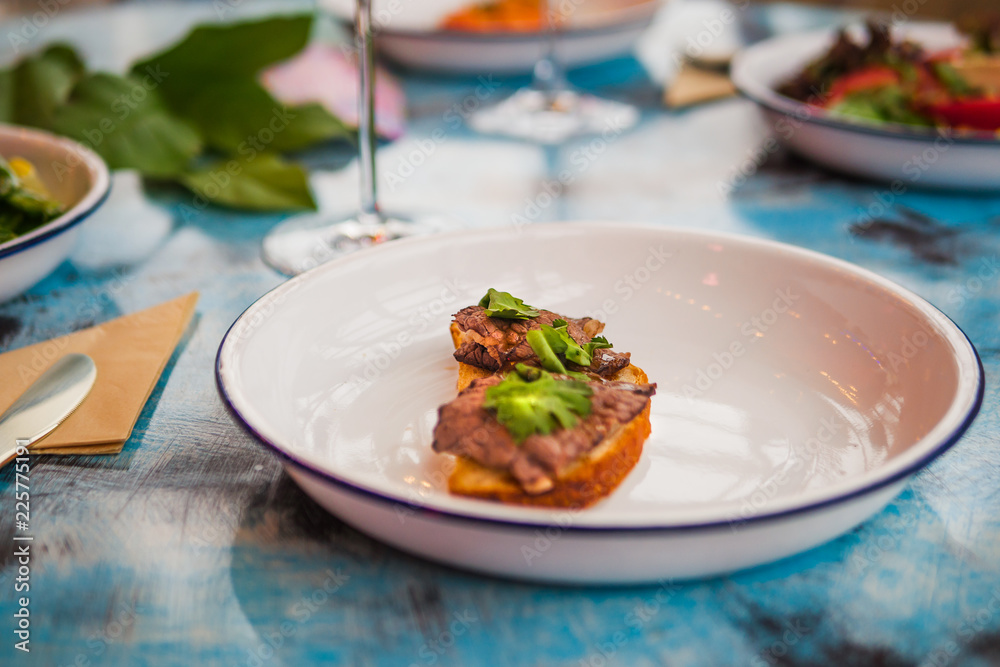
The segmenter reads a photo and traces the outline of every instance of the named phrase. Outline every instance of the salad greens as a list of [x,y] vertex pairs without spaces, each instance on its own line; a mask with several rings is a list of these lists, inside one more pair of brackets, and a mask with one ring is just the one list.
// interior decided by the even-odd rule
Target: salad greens
[[835,43],[827,53],[809,64],[797,75],[780,86],[778,92],[794,99],[841,114],[872,121],[990,131],[1000,130],[1000,89],[989,72],[1000,72],[1000,61],[994,53],[1000,44],[1000,18],[992,23],[981,21],[972,36],[972,49],[954,48],[930,53],[914,42],[893,39],[887,27],[871,22],[867,26],[867,39],[856,40],[846,29],[840,32]]
[[502,382],[487,389],[484,407],[495,412],[497,420],[504,426],[519,444],[535,433],[548,435],[558,428],[573,428],[579,421],[579,417],[590,415],[593,390],[583,381],[557,379],[545,371],[518,363],[515,371],[506,376]]
[[261,69],[299,53],[308,43],[313,17],[293,14],[240,23],[200,26],[175,45],[133,64],[125,74],[88,71],[82,57],[69,45],[55,44],[0,71],[0,122],[34,126],[68,136],[97,151],[113,169],[135,169],[150,179],[178,183],[213,204],[256,210],[315,209],[305,169],[281,158],[281,154],[331,139],[350,138],[352,131],[317,103],[287,107],[272,96],[258,81]]
[[64,207],[50,196],[38,178],[33,166],[22,158],[12,158],[9,162],[0,157],[0,243],[4,243],[41,226],[62,214]]
[[498,291],[490,287],[488,291],[480,301],[478,305],[484,308],[487,316],[505,319],[512,319],[527,320],[539,316],[539,311],[533,307],[525,304],[522,300],[512,296],[510,293]]

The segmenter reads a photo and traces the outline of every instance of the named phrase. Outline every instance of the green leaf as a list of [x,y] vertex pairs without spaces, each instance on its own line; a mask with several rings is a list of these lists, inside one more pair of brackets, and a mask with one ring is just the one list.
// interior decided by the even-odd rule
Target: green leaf
[[202,169],[184,174],[178,181],[212,203],[246,209],[264,211],[295,209],[315,209],[316,205],[310,190],[307,173],[299,166],[284,161],[276,155],[261,153],[250,159],[234,159],[218,162]]
[[549,434],[559,428],[573,428],[579,421],[579,417],[590,414],[592,390],[586,383],[575,380],[558,380],[548,373],[519,364],[516,371],[510,374],[498,384],[487,389],[484,408],[495,411],[498,422],[505,426],[515,440],[520,443],[534,433]]
[[12,69],[0,70],[0,122],[5,123],[16,123],[15,109],[16,91],[14,90],[15,84],[15,77]]
[[966,80],[951,64],[944,62],[936,62],[931,65],[932,70],[938,79],[953,96],[964,96],[969,95],[975,92],[975,88],[970,84]]
[[874,89],[862,90],[848,95],[838,104],[831,108],[832,111],[846,115],[882,122],[894,122],[906,124],[926,126],[933,125],[932,121],[913,109],[908,95],[900,86],[891,85]]
[[543,368],[554,373],[567,374],[568,371],[563,364],[550,344],[549,339],[542,329],[527,331],[526,339],[532,349],[538,357]]
[[170,114],[155,90],[139,78],[99,73],[89,75],[80,81],[68,102],[56,112],[52,127],[56,131],[88,145],[101,155],[112,169],[135,169],[149,176],[164,178],[178,175],[187,169],[191,159],[201,152],[201,138],[188,124]]
[[284,106],[274,98],[254,79],[232,78],[191,91],[182,99],[174,102],[173,111],[197,126],[207,144],[224,152],[246,154],[263,151],[281,152],[300,149],[323,140],[350,135],[350,130],[318,104],[290,108]]
[[278,152],[300,149],[320,141],[349,136],[351,131],[317,103],[288,108],[272,96],[260,83],[258,74],[264,67],[294,56],[307,44],[312,22],[311,15],[272,18],[244,23],[199,26],[174,47],[146,59],[133,66],[132,75],[152,78],[158,82],[158,90],[172,111],[196,127],[210,146],[221,151],[242,154],[264,150]]
[[583,346],[584,350],[590,355],[592,356],[594,351],[601,349],[609,349],[613,347],[611,343],[603,336],[594,336],[592,340]]
[[503,292],[490,288],[487,293],[480,301],[478,305],[484,308],[488,316],[509,319],[527,320],[539,316],[539,311],[533,307],[525,304],[522,300],[514,297],[509,292]]
[[165,97],[172,98],[172,93],[201,84],[184,78],[191,74],[201,81],[254,76],[266,66],[289,58],[301,51],[307,44],[312,26],[312,16],[308,14],[268,17],[266,19],[236,23],[222,23],[197,26],[180,42],[170,48],[136,63],[132,69],[133,74],[144,75],[151,71],[162,70]]
[[9,76],[9,100],[4,103],[8,108],[4,113],[11,122],[50,129],[55,110],[66,101],[74,87],[84,74],[85,66],[76,52],[68,45],[56,44],[37,55],[24,58],[16,65]]
[[[582,346],[569,335],[567,320],[557,319],[553,322],[553,326],[541,325],[540,329],[549,350],[556,355],[561,355],[570,361],[582,366],[591,366],[593,359],[593,352],[598,349],[611,348],[611,344],[602,336],[595,337],[589,342]],[[549,368],[555,372],[562,372],[553,368]],[[543,367],[548,368],[543,361]]]

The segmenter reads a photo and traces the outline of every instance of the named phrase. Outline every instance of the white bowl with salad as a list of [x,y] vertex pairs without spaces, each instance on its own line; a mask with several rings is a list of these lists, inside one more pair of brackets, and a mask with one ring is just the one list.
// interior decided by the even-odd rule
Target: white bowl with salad
[[103,160],[95,153],[77,142],[34,129],[0,124],[0,303],[13,298],[42,280],[69,256],[74,246],[79,224],[94,212],[106,198],[110,188],[109,170]]
[[874,25],[788,35],[770,39],[742,51],[732,62],[732,79],[742,94],[760,105],[773,126],[775,138],[799,154],[836,171],[888,182],[896,195],[911,188],[942,188],[972,190],[1000,190],[1000,26],[984,26],[981,34],[944,23],[914,23],[883,33]]

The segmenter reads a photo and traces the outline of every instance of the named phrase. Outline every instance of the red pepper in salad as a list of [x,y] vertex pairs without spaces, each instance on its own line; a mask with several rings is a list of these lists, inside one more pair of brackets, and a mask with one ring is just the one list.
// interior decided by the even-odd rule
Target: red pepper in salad
[[952,127],[980,130],[996,131],[1000,130],[1000,99],[994,98],[982,98],[978,99],[959,99],[937,104],[928,105],[927,110],[930,114],[939,119],[945,124]]

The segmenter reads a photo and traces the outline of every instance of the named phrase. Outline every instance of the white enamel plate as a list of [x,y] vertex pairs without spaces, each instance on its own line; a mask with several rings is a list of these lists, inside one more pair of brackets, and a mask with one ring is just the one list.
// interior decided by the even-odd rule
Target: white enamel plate
[[[221,394],[246,426],[284,459],[287,470],[310,496],[349,524],[398,548],[458,567],[518,578],[562,582],[613,583],[711,575],[768,562],[830,540],[884,507],[916,472],[953,444],[972,421],[982,397],[982,370],[973,346],[951,321],[921,298],[870,272],[813,252],[767,241],[646,226],[563,223],[539,226],[462,232],[395,242],[324,265],[285,283],[255,303],[234,323],[219,351],[217,372]],[[592,315],[607,322],[606,336],[659,384],[652,402],[652,431],[639,464],[610,497],[585,511],[558,512],[452,497],[445,488],[450,459],[430,450],[438,406],[454,398],[457,369],[448,328],[453,312],[477,301],[489,287],[510,291],[528,303],[573,316]]]

